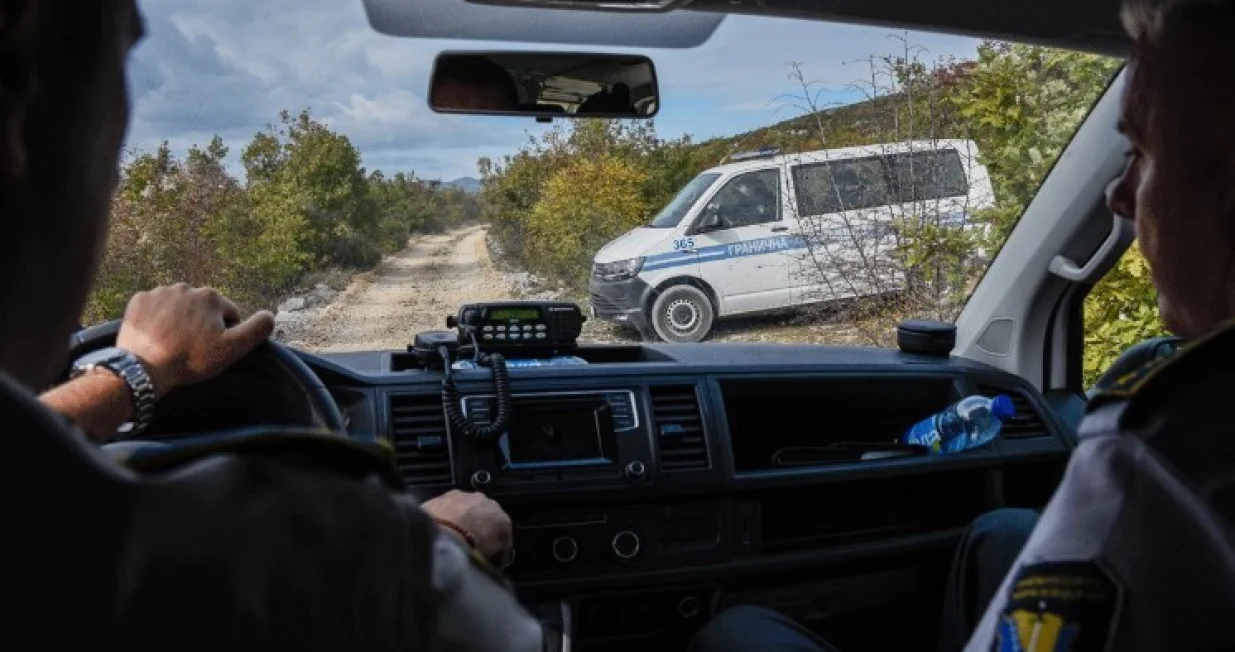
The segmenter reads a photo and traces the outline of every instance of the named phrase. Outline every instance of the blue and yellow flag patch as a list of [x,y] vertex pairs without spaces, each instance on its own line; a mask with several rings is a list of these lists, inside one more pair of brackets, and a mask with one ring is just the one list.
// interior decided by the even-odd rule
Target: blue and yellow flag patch
[[1013,584],[1010,597],[999,617],[993,652],[1094,652],[1105,649],[1113,627],[1119,595],[1118,587],[1096,563],[1086,562],[1053,562],[1028,565],[1019,572]]

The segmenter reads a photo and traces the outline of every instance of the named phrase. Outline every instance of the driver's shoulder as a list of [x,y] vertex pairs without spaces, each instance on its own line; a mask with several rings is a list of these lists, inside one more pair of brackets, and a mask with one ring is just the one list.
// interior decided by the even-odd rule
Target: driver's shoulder
[[[243,532],[235,542],[220,536],[215,541],[224,546],[256,538],[266,540],[309,538],[318,541],[318,549],[334,548],[341,557],[354,552],[357,528],[383,540],[403,538],[402,548],[423,551],[436,528],[402,484],[390,448],[380,443],[359,441],[327,432],[293,428],[265,429],[256,428],[223,433],[202,442],[139,450],[123,459],[124,466],[136,476],[133,485],[139,507],[133,517],[164,525],[175,520],[214,532]],[[382,547],[372,537],[367,544]],[[406,538],[421,539],[417,545]]]
[[[383,475],[391,456],[384,447],[322,434],[320,441],[309,432],[296,437],[286,432],[277,438],[250,437],[138,462],[152,500],[143,502],[133,516],[135,529],[156,528],[160,559],[188,572],[203,566],[208,574],[239,573],[232,582],[261,588],[260,595],[275,595],[290,586],[305,587],[301,602],[329,613],[349,613],[345,606],[356,600],[376,600],[380,612],[417,620],[413,629],[429,639],[462,644],[445,648],[530,650],[526,642],[541,637],[540,626],[521,609],[502,574],[472,550],[443,534],[412,496]],[[138,548],[122,568],[140,568],[152,552]],[[397,620],[379,622],[382,630],[399,633],[406,624]],[[522,641],[517,647],[505,644],[511,640]]]
[[364,441],[318,429],[293,427],[254,427],[227,431],[176,443],[171,446],[143,449],[125,457],[123,465],[139,473],[159,473],[217,456],[239,456],[272,461],[321,473],[339,475],[354,479],[376,478],[392,490],[403,489],[403,482],[397,470],[393,448],[383,440]]

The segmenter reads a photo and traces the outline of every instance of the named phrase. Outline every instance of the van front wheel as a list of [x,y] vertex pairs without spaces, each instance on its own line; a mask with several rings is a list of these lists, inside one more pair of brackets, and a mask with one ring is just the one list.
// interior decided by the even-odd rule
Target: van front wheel
[[702,341],[710,333],[715,317],[714,309],[708,296],[698,288],[688,285],[675,285],[664,290],[653,303],[651,311],[651,321],[658,336],[664,341],[681,343]]

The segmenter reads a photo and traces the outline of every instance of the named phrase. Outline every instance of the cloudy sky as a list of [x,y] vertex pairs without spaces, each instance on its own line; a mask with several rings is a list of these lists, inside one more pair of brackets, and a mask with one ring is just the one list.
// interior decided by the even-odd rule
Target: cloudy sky
[[[360,0],[147,0],[142,3],[148,35],[131,57],[129,82],[134,99],[134,118],[129,137],[130,148],[147,149],[166,139],[177,152],[219,133],[231,147],[233,160],[255,132],[276,119],[280,110],[306,108],[357,143],[368,169],[414,171],[424,179],[475,176],[478,156],[497,157],[515,151],[528,135],[545,129],[529,119],[439,115],[426,108],[425,97],[432,57],[441,50],[480,47],[511,49],[541,46],[405,39],[381,35],[370,29]],[[822,104],[848,103],[862,97],[852,84],[871,74],[859,59],[903,50],[889,29],[733,16],[727,18],[708,42],[696,49],[643,51],[656,63],[663,100],[657,126],[664,137],[691,133],[696,139],[738,133],[801,113],[790,96],[800,93],[788,76],[788,62],[801,62],[809,79],[818,80]],[[910,33],[910,41],[921,49],[922,59],[973,57],[977,41],[949,36]]]

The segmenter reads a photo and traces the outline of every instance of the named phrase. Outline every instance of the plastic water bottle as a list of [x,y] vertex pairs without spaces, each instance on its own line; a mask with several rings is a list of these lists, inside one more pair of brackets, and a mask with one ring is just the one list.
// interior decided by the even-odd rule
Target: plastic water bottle
[[955,453],[979,447],[993,440],[997,435],[1003,422],[1014,415],[1014,406],[1010,397],[1001,394],[991,398],[983,396],[972,396],[965,398],[942,411],[913,425],[902,437],[901,443],[926,446],[934,453]]

